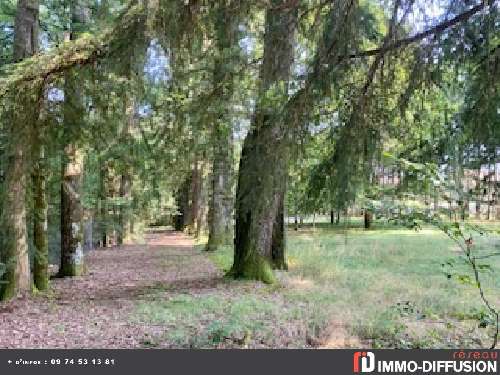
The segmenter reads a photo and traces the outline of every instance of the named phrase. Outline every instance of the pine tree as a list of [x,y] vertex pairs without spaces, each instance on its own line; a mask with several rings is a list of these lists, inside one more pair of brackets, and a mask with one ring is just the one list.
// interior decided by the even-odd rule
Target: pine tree
[[[81,188],[84,156],[84,152],[78,143],[78,132],[82,122],[82,118],[85,112],[83,107],[84,105],[76,72],[72,71],[65,74],[64,95],[64,152],[62,170],[61,197],[61,260],[59,272],[59,277],[72,276],[79,276],[84,272],[83,239],[83,219],[82,192]],[[71,2],[71,25],[67,36],[69,40],[75,40],[80,30],[88,21],[88,9],[79,2]]]
[[[3,220],[2,231],[3,229],[1,260],[6,266],[3,282],[0,286],[0,300],[10,299],[20,292],[25,292],[31,290],[31,278],[27,239],[27,225],[26,221],[27,211],[26,201],[27,173],[30,150],[30,137],[38,119],[38,97],[27,92],[18,96],[22,100],[23,110],[12,109],[12,121],[8,132],[9,144],[7,152],[8,156],[5,175],[5,193],[2,212]],[[14,37],[14,61],[18,62],[35,54],[38,47],[38,22],[39,4],[37,0],[19,0],[16,13]]]
[[270,282],[275,279],[270,268],[273,262],[272,249],[274,224],[282,206],[284,183],[287,172],[287,155],[285,126],[279,114],[286,102],[293,58],[295,35],[297,24],[297,9],[285,1],[275,0],[266,12],[266,27],[264,39],[264,55],[261,72],[259,94],[252,124],[244,143],[240,162],[236,201],[235,257],[231,273],[234,277],[250,278]]

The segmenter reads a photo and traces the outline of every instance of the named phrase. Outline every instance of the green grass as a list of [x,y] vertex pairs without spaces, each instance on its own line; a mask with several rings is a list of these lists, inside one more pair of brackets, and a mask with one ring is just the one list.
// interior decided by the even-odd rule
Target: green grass
[[207,255],[214,264],[225,273],[231,269],[233,262],[233,246],[224,246],[213,252],[207,252]]
[[[302,347],[310,344],[310,337],[325,339],[326,328],[335,321],[333,332],[340,327],[360,345],[378,347],[414,348],[483,347],[489,346],[493,327],[475,286],[459,280],[458,275],[472,275],[467,267],[457,262],[452,269],[444,267],[450,259],[457,260],[461,254],[455,245],[441,232],[427,228],[419,232],[380,224],[377,229],[366,231],[358,227],[346,229],[343,225],[335,226],[323,223],[314,229],[307,227],[297,232],[292,230],[288,232],[288,252],[289,272],[277,272],[280,284],[272,286],[258,286],[249,282],[228,281],[219,289],[198,296],[180,295],[168,301],[149,302],[139,307],[138,314],[143,321],[156,322],[169,326],[166,336],[176,347],[245,347],[248,342],[250,347]],[[487,259],[493,270],[480,274],[487,295],[500,310],[500,256]],[[213,253],[206,253],[215,265],[226,272],[232,266],[232,247],[224,247]],[[475,252],[500,251],[500,236],[475,239]]]
[[[290,234],[288,254],[290,266],[290,276],[309,281],[313,285],[307,294],[328,294],[326,298],[318,299],[318,304],[323,304],[324,308],[344,315],[351,333],[372,342],[373,346],[406,347],[438,347],[485,344],[491,329],[475,329],[472,335],[465,335],[465,329],[478,325],[477,319],[472,322],[466,321],[484,314],[484,308],[480,300],[477,288],[473,285],[461,283],[456,277],[448,278],[450,271],[441,266],[451,259],[458,259],[460,254],[451,241],[437,230],[426,229],[420,232],[398,229],[385,229],[365,231],[357,229],[344,232],[341,228],[329,229],[322,228],[312,232]],[[500,258],[489,258],[489,263],[493,266],[492,271],[481,275],[488,296],[498,304],[500,296]],[[499,247],[500,241],[499,237],[489,237],[476,240],[476,251],[482,253]],[[453,274],[472,276],[470,269],[464,265],[456,264],[452,270]],[[436,328],[443,326],[449,330],[445,333]],[[296,292],[292,290],[287,293],[293,297]],[[305,298],[299,294],[298,298]]]
[[[477,327],[486,312],[475,286],[447,277],[448,271],[441,265],[451,259],[458,260],[460,253],[455,245],[439,231],[427,228],[419,232],[379,224],[379,229],[365,231],[358,227],[346,229],[341,225],[332,227],[324,224],[313,230],[309,227],[300,232],[289,231],[288,246],[288,258],[290,269],[286,278],[295,281],[296,287],[288,287],[283,293],[289,301],[306,302],[344,322],[350,333],[370,342],[375,346],[390,347],[449,347],[482,343],[486,346],[491,329],[476,328],[471,335],[465,334],[465,330]],[[482,282],[490,299],[498,304],[500,300],[500,257],[488,259],[493,271],[481,275]],[[500,248],[500,238],[493,236],[476,239],[476,252],[482,253]],[[229,248],[220,253],[212,255],[213,260],[224,267],[231,264],[232,253]],[[454,274],[473,276],[469,267],[457,263],[452,270]],[[448,332],[436,332],[436,327],[444,327]],[[324,321],[317,325],[325,325]]]
[[[265,295],[251,295],[217,294],[212,293],[194,296],[185,294],[179,294],[168,300],[156,300],[141,304],[137,307],[136,316],[136,321],[144,323],[164,326],[164,334],[159,341],[167,341],[172,347],[182,347],[199,348],[224,346],[229,347],[237,346],[244,347],[251,341],[256,342],[271,342],[275,336],[274,331],[279,324],[284,324],[289,317],[297,316],[298,310],[290,309]],[[150,338],[146,344],[150,346],[157,346]]]

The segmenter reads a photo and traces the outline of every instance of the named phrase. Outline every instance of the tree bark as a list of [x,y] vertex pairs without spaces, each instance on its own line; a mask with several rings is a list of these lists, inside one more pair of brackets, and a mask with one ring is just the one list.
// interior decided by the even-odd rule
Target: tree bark
[[[7,300],[13,298],[19,293],[29,291],[31,287],[30,271],[27,240],[26,215],[26,158],[27,150],[22,141],[14,141],[11,145],[11,150],[8,158],[6,171],[5,190],[6,192],[3,198],[2,253],[1,262],[4,267],[2,279],[3,283],[0,286],[0,300]],[[14,137],[20,137],[23,135],[18,132]]]
[[18,0],[15,22],[14,39],[14,61],[18,62],[26,58],[34,55],[38,51],[39,7],[39,0]]
[[[64,100],[64,138],[65,144],[62,171],[61,202],[61,260],[59,272],[60,277],[83,275],[84,270],[83,243],[83,209],[81,199],[81,188],[83,168],[83,151],[77,146],[78,131],[85,113],[83,99],[79,93],[77,78],[74,72],[70,72],[65,75]],[[69,35],[70,40],[76,39],[79,30],[87,21],[89,10],[76,1],[71,3],[71,29]]]
[[285,7],[286,0],[275,0],[266,13],[266,28],[264,40],[264,56],[261,73],[261,87],[250,131],[244,142],[240,163],[236,201],[236,219],[235,248],[234,263],[230,274],[237,278],[247,278],[270,282],[275,280],[271,269],[273,262],[272,254],[273,230],[279,209],[288,167],[288,135],[277,108],[286,104],[290,74],[293,58],[293,49],[297,17],[297,10],[293,7]]
[[83,215],[83,244],[84,242],[83,250],[85,251],[92,250],[94,247],[93,229],[94,225],[94,214],[93,210],[84,210]]
[[[214,118],[213,132],[212,136],[214,141],[211,181],[211,193],[208,217],[209,236],[206,251],[214,251],[221,246],[230,245],[233,239],[232,215],[233,207],[233,194],[232,190],[233,180],[233,138],[231,122],[231,100],[233,96],[234,87],[232,78],[238,58],[234,55],[238,48],[238,18],[231,14],[231,5],[225,2],[220,2],[217,12],[218,19],[215,26],[216,44],[217,51],[214,66],[213,78],[215,94],[218,99],[217,108]],[[225,82],[224,86],[220,82]]]
[[[132,182],[131,162],[128,157],[124,157],[124,163],[123,172],[120,179],[120,184],[119,193],[122,200],[119,209],[119,223],[118,240],[117,238],[118,245],[122,245],[124,243],[129,243],[131,239],[131,204]],[[130,147],[131,142],[131,132],[134,126],[135,117],[135,101],[131,98],[127,98],[125,105],[126,111],[126,124],[123,133],[124,143]]]
[[77,149],[72,143],[65,148],[65,155],[69,160],[63,166],[63,171],[61,191],[61,262],[59,272],[59,277],[72,276],[78,276],[82,274],[84,262],[83,255],[83,209],[81,205],[81,188],[83,157],[81,150]]
[[199,217],[201,208],[202,177],[202,171],[198,159],[196,159],[193,164],[190,179],[189,198],[189,202],[188,213],[186,217],[186,226],[188,233],[193,235],[197,233],[199,221]]
[[284,198],[285,192],[283,191],[278,194],[282,195],[277,198],[278,202],[278,206],[277,213],[275,217],[275,221],[273,224],[273,231],[271,252],[272,258],[272,265],[274,269],[284,270],[288,270],[288,266],[286,260],[285,252],[286,248],[286,237],[285,214],[285,200]]
[[176,203],[178,212],[174,219],[174,229],[178,231],[184,231],[186,224],[187,217],[189,208],[189,188],[191,185],[190,178],[186,178],[178,190],[176,194]]
[[[24,107],[12,114],[12,122],[8,129],[8,137],[9,141],[5,179],[5,187],[6,193],[3,198],[2,207],[3,222],[2,229],[4,233],[2,237],[0,260],[4,267],[0,272],[0,276],[3,282],[0,286],[0,300],[7,300],[15,296],[20,292],[30,291],[31,287],[31,279],[27,240],[26,213],[26,202],[27,166],[31,131],[34,131],[34,124],[38,119],[38,114],[35,109],[38,105],[38,99],[26,94],[25,97],[21,95],[24,101]],[[18,62],[35,54],[38,47],[38,24],[39,4],[38,0],[18,0],[14,29],[14,61]]]
[[34,257],[34,265],[33,272],[34,284],[38,290],[43,291],[47,289],[49,282],[48,259],[49,252],[48,243],[48,209],[46,189],[46,184],[47,172],[45,156],[45,148],[41,139],[35,139],[35,150],[34,154],[39,156],[35,163],[33,175],[34,215],[33,231],[35,252]]
[[372,216],[373,216],[371,211],[367,209],[364,209],[364,227],[365,229],[369,229],[371,228],[372,220]]
[[101,246],[103,248],[107,247],[108,238],[107,233],[108,208],[107,205],[106,182],[106,175],[107,169],[105,164],[101,160],[100,167],[100,174],[99,178],[100,182],[99,191],[99,205],[98,209],[99,213],[99,231]]
[[127,171],[121,176],[120,183],[120,196],[123,200],[120,206],[119,211],[119,218],[118,245],[126,244],[130,242],[131,231],[130,208],[130,201],[131,193],[132,181],[130,173]]
[[212,168],[211,185],[211,196],[208,216],[209,236],[206,251],[214,251],[221,246],[231,244],[233,235],[232,220],[233,201],[232,196],[233,140],[229,129],[217,129],[216,132],[223,132],[223,134],[217,134],[216,145],[214,148],[214,158]]

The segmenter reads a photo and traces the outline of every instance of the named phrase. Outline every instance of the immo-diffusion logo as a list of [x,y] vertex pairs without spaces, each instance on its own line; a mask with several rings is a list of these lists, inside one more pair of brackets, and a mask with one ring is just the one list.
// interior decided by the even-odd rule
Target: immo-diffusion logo
[[355,352],[354,355],[353,371],[356,373],[363,372],[373,372],[375,369],[375,357],[374,353],[370,352]]
[[[395,373],[399,374],[410,373],[428,374],[436,373],[465,374],[498,374],[498,352],[493,351],[489,352],[455,352],[451,358],[446,360],[423,360],[419,359],[411,360],[376,360],[374,353],[369,351],[359,351],[354,353],[353,360],[353,373]],[[403,352],[396,352],[400,354]]]

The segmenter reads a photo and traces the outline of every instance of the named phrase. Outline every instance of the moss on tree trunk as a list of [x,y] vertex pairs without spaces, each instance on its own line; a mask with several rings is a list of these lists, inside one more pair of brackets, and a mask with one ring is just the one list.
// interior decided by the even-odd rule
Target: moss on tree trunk
[[[11,110],[11,122],[7,129],[9,143],[5,176],[5,195],[3,199],[1,213],[3,217],[2,230],[0,241],[0,261],[3,265],[0,288],[0,300],[7,300],[15,296],[18,292],[29,291],[31,287],[31,277],[27,242],[26,213],[26,195],[27,171],[29,148],[32,132],[38,117],[38,97],[28,92],[17,93],[19,102],[22,106]],[[37,0],[18,0],[14,28],[14,61],[18,62],[35,54],[38,48],[38,22],[39,4]]]
[[26,152],[25,139],[12,139],[10,147],[11,150],[6,167],[5,188],[6,193],[3,199],[3,207],[2,212],[3,218],[2,233],[2,243],[1,262],[4,268],[0,288],[0,300],[7,300],[16,296],[18,292],[29,291],[31,287],[30,271],[27,240],[26,217],[26,203],[25,199],[26,193]]
[[278,108],[284,108],[288,100],[288,83],[292,66],[297,15],[297,8],[285,6],[286,0],[273,0],[273,7],[266,11],[266,31],[264,41],[264,55],[261,73],[261,84],[255,112],[249,133],[244,142],[240,163],[235,209],[236,215],[235,252],[234,263],[230,274],[235,277],[250,278],[267,282],[274,282],[272,270],[274,264],[272,247],[274,242],[277,256],[276,260],[279,265],[284,257],[284,237],[277,238],[277,234],[284,235],[284,229],[280,228],[282,219],[278,220],[278,227],[274,230],[277,215],[280,210],[281,196],[285,192],[289,153],[288,144],[288,129]]

